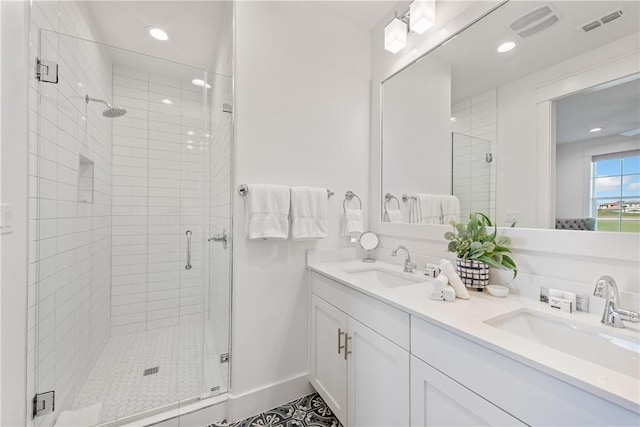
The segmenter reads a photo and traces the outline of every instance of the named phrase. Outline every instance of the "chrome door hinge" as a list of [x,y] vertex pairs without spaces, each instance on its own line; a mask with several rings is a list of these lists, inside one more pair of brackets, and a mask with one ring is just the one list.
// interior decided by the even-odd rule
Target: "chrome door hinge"
[[55,391],[48,391],[50,392],[40,393],[35,395],[33,399],[33,405],[32,418],[48,414],[54,411],[55,407]]
[[58,82],[58,64],[52,61],[42,60],[39,57],[37,60],[37,78],[39,81],[52,83],[57,84]]
[[220,363],[225,363],[229,362],[229,353],[225,353],[220,355]]

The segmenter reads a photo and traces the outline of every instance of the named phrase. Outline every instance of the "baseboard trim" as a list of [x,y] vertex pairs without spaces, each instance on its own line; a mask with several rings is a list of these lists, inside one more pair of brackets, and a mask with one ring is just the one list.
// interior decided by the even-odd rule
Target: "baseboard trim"
[[308,373],[304,373],[277,383],[272,384],[240,394],[229,394],[228,407],[228,420],[232,423],[263,412],[283,404],[314,392],[308,380]]

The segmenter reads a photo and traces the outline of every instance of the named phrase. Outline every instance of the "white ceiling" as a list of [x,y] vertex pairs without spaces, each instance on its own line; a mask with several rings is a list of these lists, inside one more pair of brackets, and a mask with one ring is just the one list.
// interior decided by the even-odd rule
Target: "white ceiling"
[[350,21],[365,30],[370,31],[387,13],[393,9],[395,5],[399,3],[398,1],[376,0],[372,1],[368,0],[346,1],[340,0],[318,0],[310,2],[322,8],[330,11]]
[[[595,88],[577,93],[557,101],[556,108],[557,127],[556,132],[556,144],[562,144],[616,136],[623,132],[640,128],[640,76],[636,75],[631,78],[627,78]],[[589,130],[596,127],[602,127],[600,132],[589,132]]]
[[[223,21],[225,9],[230,6],[230,2],[222,1],[109,1],[88,1],[87,6],[94,19],[94,24],[101,42],[120,48],[138,52],[203,69],[213,70],[215,65],[216,51],[221,26]],[[171,38],[164,42],[153,39],[145,30],[150,26],[157,26],[168,32]],[[114,62],[118,61],[119,57],[115,55]],[[123,55],[130,59],[130,55]]]

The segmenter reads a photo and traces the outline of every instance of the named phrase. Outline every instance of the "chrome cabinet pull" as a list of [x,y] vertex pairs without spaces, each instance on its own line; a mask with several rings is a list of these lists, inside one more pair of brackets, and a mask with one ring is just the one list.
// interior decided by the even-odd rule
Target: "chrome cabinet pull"
[[189,270],[192,268],[191,261],[191,239],[192,233],[191,229],[186,231],[187,241],[187,262],[185,266],[185,270]]
[[340,328],[338,330],[338,354],[341,354],[341,350],[345,348],[345,346],[341,344],[341,339],[342,335],[345,335],[345,332],[342,332]]
[[352,353],[349,349],[348,351],[348,344],[350,339],[351,341],[352,337],[348,336],[348,334],[345,334],[345,343],[344,347],[345,351],[344,355],[344,359],[347,360],[347,356]]

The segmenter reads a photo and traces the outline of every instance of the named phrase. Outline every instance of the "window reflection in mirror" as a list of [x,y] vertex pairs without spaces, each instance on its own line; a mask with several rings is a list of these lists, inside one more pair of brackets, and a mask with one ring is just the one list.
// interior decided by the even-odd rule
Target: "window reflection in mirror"
[[[605,97],[603,90],[629,84],[622,91],[639,95],[640,2],[586,1],[510,1],[385,81],[382,87],[382,197],[381,216],[383,221],[433,224],[413,211],[419,196],[456,195],[462,219],[471,211],[479,210],[491,216],[499,226],[510,226],[514,221],[521,228],[553,228],[557,220],[586,220],[584,230],[613,231],[636,231],[635,210],[640,200],[633,157],[619,158],[620,174],[603,170],[596,155],[615,155],[639,148],[638,134],[626,136],[620,134],[638,129],[639,108],[628,105],[623,108],[615,97]],[[600,110],[606,117],[579,124],[588,131],[602,126],[601,134],[589,133],[589,142],[606,135],[605,118],[617,121],[621,127],[610,149],[597,152],[579,148],[575,139],[563,141],[564,117],[569,117],[569,125],[587,117],[584,111],[562,115],[562,104],[577,96],[577,103],[585,107],[588,102],[579,101],[583,93],[594,96],[588,103],[605,107],[612,100],[612,104]],[[557,81],[566,81],[574,95],[548,99],[555,101],[558,144],[549,160],[546,165],[539,164],[541,157],[539,111],[542,90]],[[616,68],[608,79],[597,82],[598,89],[604,81],[613,80],[599,90],[574,77],[602,66],[620,63],[629,57],[636,58],[635,65]],[[538,26],[532,20],[522,28],[515,24],[534,11],[552,23]],[[456,139],[479,142],[471,154],[456,146]],[[564,167],[577,151],[581,152],[579,170]],[[516,46],[511,50],[498,53],[498,46],[512,40]],[[604,23],[601,19],[616,10],[618,16]],[[548,195],[549,205],[539,203],[541,196]],[[402,201],[395,212],[396,203],[386,193]],[[600,19],[600,26],[583,26]],[[621,184],[611,189],[615,180]]]

